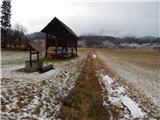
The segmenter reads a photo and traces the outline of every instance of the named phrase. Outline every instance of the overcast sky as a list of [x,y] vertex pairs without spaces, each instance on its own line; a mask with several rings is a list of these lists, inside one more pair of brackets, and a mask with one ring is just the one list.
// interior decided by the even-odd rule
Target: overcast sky
[[12,0],[12,16],[11,20],[13,25],[18,22],[27,28],[27,32],[30,33],[39,31],[49,23],[55,16],[71,28],[77,35],[88,34],[104,35],[125,36],[160,36],[159,28],[160,26],[159,22],[160,18],[159,14],[160,6],[158,0],[150,1],[152,0],[139,0],[141,1],[135,0],[115,0],[112,3],[111,0],[107,0],[107,2],[104,0],[76,0],[72,1],[62,0]]

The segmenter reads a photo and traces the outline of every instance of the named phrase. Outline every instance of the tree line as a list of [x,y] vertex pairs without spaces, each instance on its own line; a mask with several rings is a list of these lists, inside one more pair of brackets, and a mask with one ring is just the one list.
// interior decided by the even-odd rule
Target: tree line
[[15,24],[12,28],[11,23],[11,0],[4,0],[2,1],[1,12],[1,48],[7,49],[8,48],[14,48],[18,49],[16,48],[22,49],[23,45],[25,45],[27,42],[28,41],[26,36],[27,32],[26,28],[22,25],[19,23]]

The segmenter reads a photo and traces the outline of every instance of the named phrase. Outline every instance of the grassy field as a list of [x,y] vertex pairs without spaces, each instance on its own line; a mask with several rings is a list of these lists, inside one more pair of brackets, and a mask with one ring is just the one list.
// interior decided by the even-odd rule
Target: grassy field
[[105,62],[108,65],[116,71],[118,75],[127,80],[134,85],[136,86],[134,87],[138,89],[141,91],[142,91],[149,96],[158,104],[160,104],[160,53],[154,51],[146,50],[127,50],[129,49],[121,50],[112,50],[98,49],[98,51],[101,57]]
[[[29,60],[29,51],[21,51],[15,50],[17,51],[6,50],[2,50],[1,53],[1,64],[4,65],[9,65],[20,64],[24,64],[26,60]],[[45,56],[44,51],[40,56],[40,60],[41,60],[45,63],[61,62],[66,61],[72,60],[76,58],[78,57],[67,58],[65,59],[55,59],[51,60],[53,59],[48,59],[43,56]],[[36,55],[33,55],[32,58],[35,59],[36,59]]]
[[121,77],[127,80],[132,84],[139,90],[142,92],[143,92],[153,99],[154,102],[159,105],[160,103],[160,53],[156,51],[149,49],[103,49],[97,48],[99,49],[93,48],[79,48],[79,51],[84,53],[90,51],[97,51],[101,59]]
[[[55,69],[52,70],[43,74],[39,74],[38,72],[32,73],[28,73],[18,72],[17,69],[24,68],[24,62],[29,59],[29,51],[16,51],[2,50],[1,54],[2,62],[1,68],[2,72],[2,78],[1,82],[2,94],[1,98],[2,102],[2,116],[4,119],[8,118],[13,119],[24,118],[28,119],[33,118],[37,119],[41,118],[48,119],[54,118],[57,116],[63,119],[80,119],[82,118],[86,120],[91,119],[95,120],[98,119],[108,119],[112,118],[117,119],[120,117],[124,118],[126,114],[130,118],[134,118],[133,117],[123,104],[123,109],[119,106],[112,105],[110,100],[108,99],[113,97],[119,88],[124,87],[125,90],[123,94],[124,99],[126,94],[131,99],[139,104],[143,112],[149,114],[144,118],[160,118],[159,110],[154,103],[160,105],[160,75],[159,77],[160,69],[160,53],[151,50],[123,49],[108,49],[86,48],[78,48],[78,55],[80,56],[71,59],[59,60],[49,60],[41,56],[41,60],[43,60],[45,64],[54,64]],[[108,75],[112,78],[113,82],[110,86],[111,91],[110,93],[107,85],[104,89],[98,81],[103,78],[103,74],[107,76]],[[94,53],[89,57],[85,57],[89,53]],[[93,59],[95,54],[98,59]],[[108,104],[104,107],[104,101]],[[25,94],[21,94],[21,92],[26,91]],[[29,100],[25,97],[31,98]],[[31,110],[30,107],[34,107]],[[60,106],[62,102],[62,106]]]
[[160,53],[154,51],[146,50],[134,50],[128,49],[116,50],[112,50],[98,49],[98,51],[107,57],[110,57],[124,61],[129,62],[138,66],[143,67],[147,69],[160,69]]
[[15,120],[20,119],[35,120],[42,119],[49,120],[54,119],[56,113],[59,109],[60,103],[61,105],[61,100],[67,95],[68,95],[69,90],[73,87],[82,67],[83,67],[83,56],[82,55],[73,59],[60,60],[54,61],[56,60],[50,60],[44,59],[43,55],[42,58],[46,62],[43,64],[53,64],[55,68],[51,70],[42,74],[38,72],[27,73],[22,71],[17,71],[20,69],[24,68],[25,66],[24,62],[29,58],[29,52],[21,51],[2,51],[2,56],[1,75],[2,79],[1,80],[1,115],[3,120],[8,119],[13,119]]

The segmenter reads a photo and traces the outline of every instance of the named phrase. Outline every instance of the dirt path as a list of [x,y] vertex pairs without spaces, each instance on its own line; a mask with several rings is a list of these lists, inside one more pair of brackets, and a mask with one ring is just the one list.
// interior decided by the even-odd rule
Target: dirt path
[[[102,89],[99,83],[98,78],[97,76],[96,78],[95,68],[96,70],[96,60],[94,60],[94,58],[93,53],[90,53],[87,58],[85,62],[85,64],[80,76],[79,77],[74,88],[71,90],[69,94],[65,99],[62,104],[62,108],[61,106],[59,117],[62,119],[66,119],[71,120],[71,119],[82,120],[98,119],[102,120],[111,118],[110,117],[109,114],[103,105],[103,102]],[[95,56],[96,58],[96,55]]]

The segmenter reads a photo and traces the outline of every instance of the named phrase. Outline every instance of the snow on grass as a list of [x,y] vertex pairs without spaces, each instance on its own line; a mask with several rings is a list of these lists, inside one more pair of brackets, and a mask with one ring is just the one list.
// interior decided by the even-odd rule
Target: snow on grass
[[139,105],[137,103],[127,96],[125,95],[126,96],[121,96],[121,98],[120,98],[122,103],[126,106],[127,106],[127,107],[130,111],[132,116],[134,117],[132,118],[143,118],[145,114],[145,113],[141,111],[142,110],[138,107]]
[[3,119],[18,119],[16,120],[25,119],[31,119],[29,118],[35,119],[48,120],[55,119],[56,115],[59,110],[61,105],[61,101],[69,92],[69,90],[73,88],[76,80],[83,65],[84,64],[81,59],[77,59],[79,60],[53,64],[55,65],[55,69],[49,71],[42,74],[37,73],[39,72],[29,73],[17,72],[16,70],[24,67],[24,65],[3,65],[2,68],[2,82],[1,87],[2,93],[0,97],[1,97],[2,104],[1,115]]
[[125,50],[119,51],[110,51],[103,54],[106,56],[101,55],[100,57],[105,61],[107,61],[107,63],[105,63],[114,69],[121,78],[123,78],[128,81],[128,83],[132,84],[139,92],[144,94],[145,96],[149,98],[151,102],[154,102],[154,104],[159,106],[160,104],[160,82],[159,77],[160,79],[159,68],[160,68],[159,65],[158,53],[144,50]]
[[106,84],[111,85],[112,81],[113,83],[112,77],[111,79],[108,75],[104,75],[102,74],[100,75],[105,82],[108,82],[104,84],[106,85],[108,85]]
[[2,66],[2,72],[1,70],[2,74],[2,78],[10,78],[15,79],[21,81],[21,80],[24,81],[33,80],[31,81],[36,80],[42,80],[47,78],[50,79],[54,74],[60,70],[58,65],[57,67],[56,65],[56,69],[53,69],[49,71],[42,74],[39,74],[39,72],[29,73],[19,72],[15,70],[17,70],[26,67],[22,64],[18,65],[6,65]]
[[[125,113],[124,116],[125,119],[127,115],[129,119],[131,116],[133,119],[136,118],[143,118],[146,113],[142,112],[142,111],[138,104],[130,98],[127,96],[125,92],[126,92],[124,87],[117,84],[116,83],[112,78],[107,75],[101,74],[100,75],[100,82],[102,86],[103,90],[104,101],[103,105],[107,106],[107,105],[111,104],[115,106],[125,106],[127,109],[123,112]],[[104,93],[105,90],[107,90],[107,93],[108,101],[105,100],[106,95]],[[126,111],[129,110],[129,112]],[[128,114],[129,113],[131,114]]]

